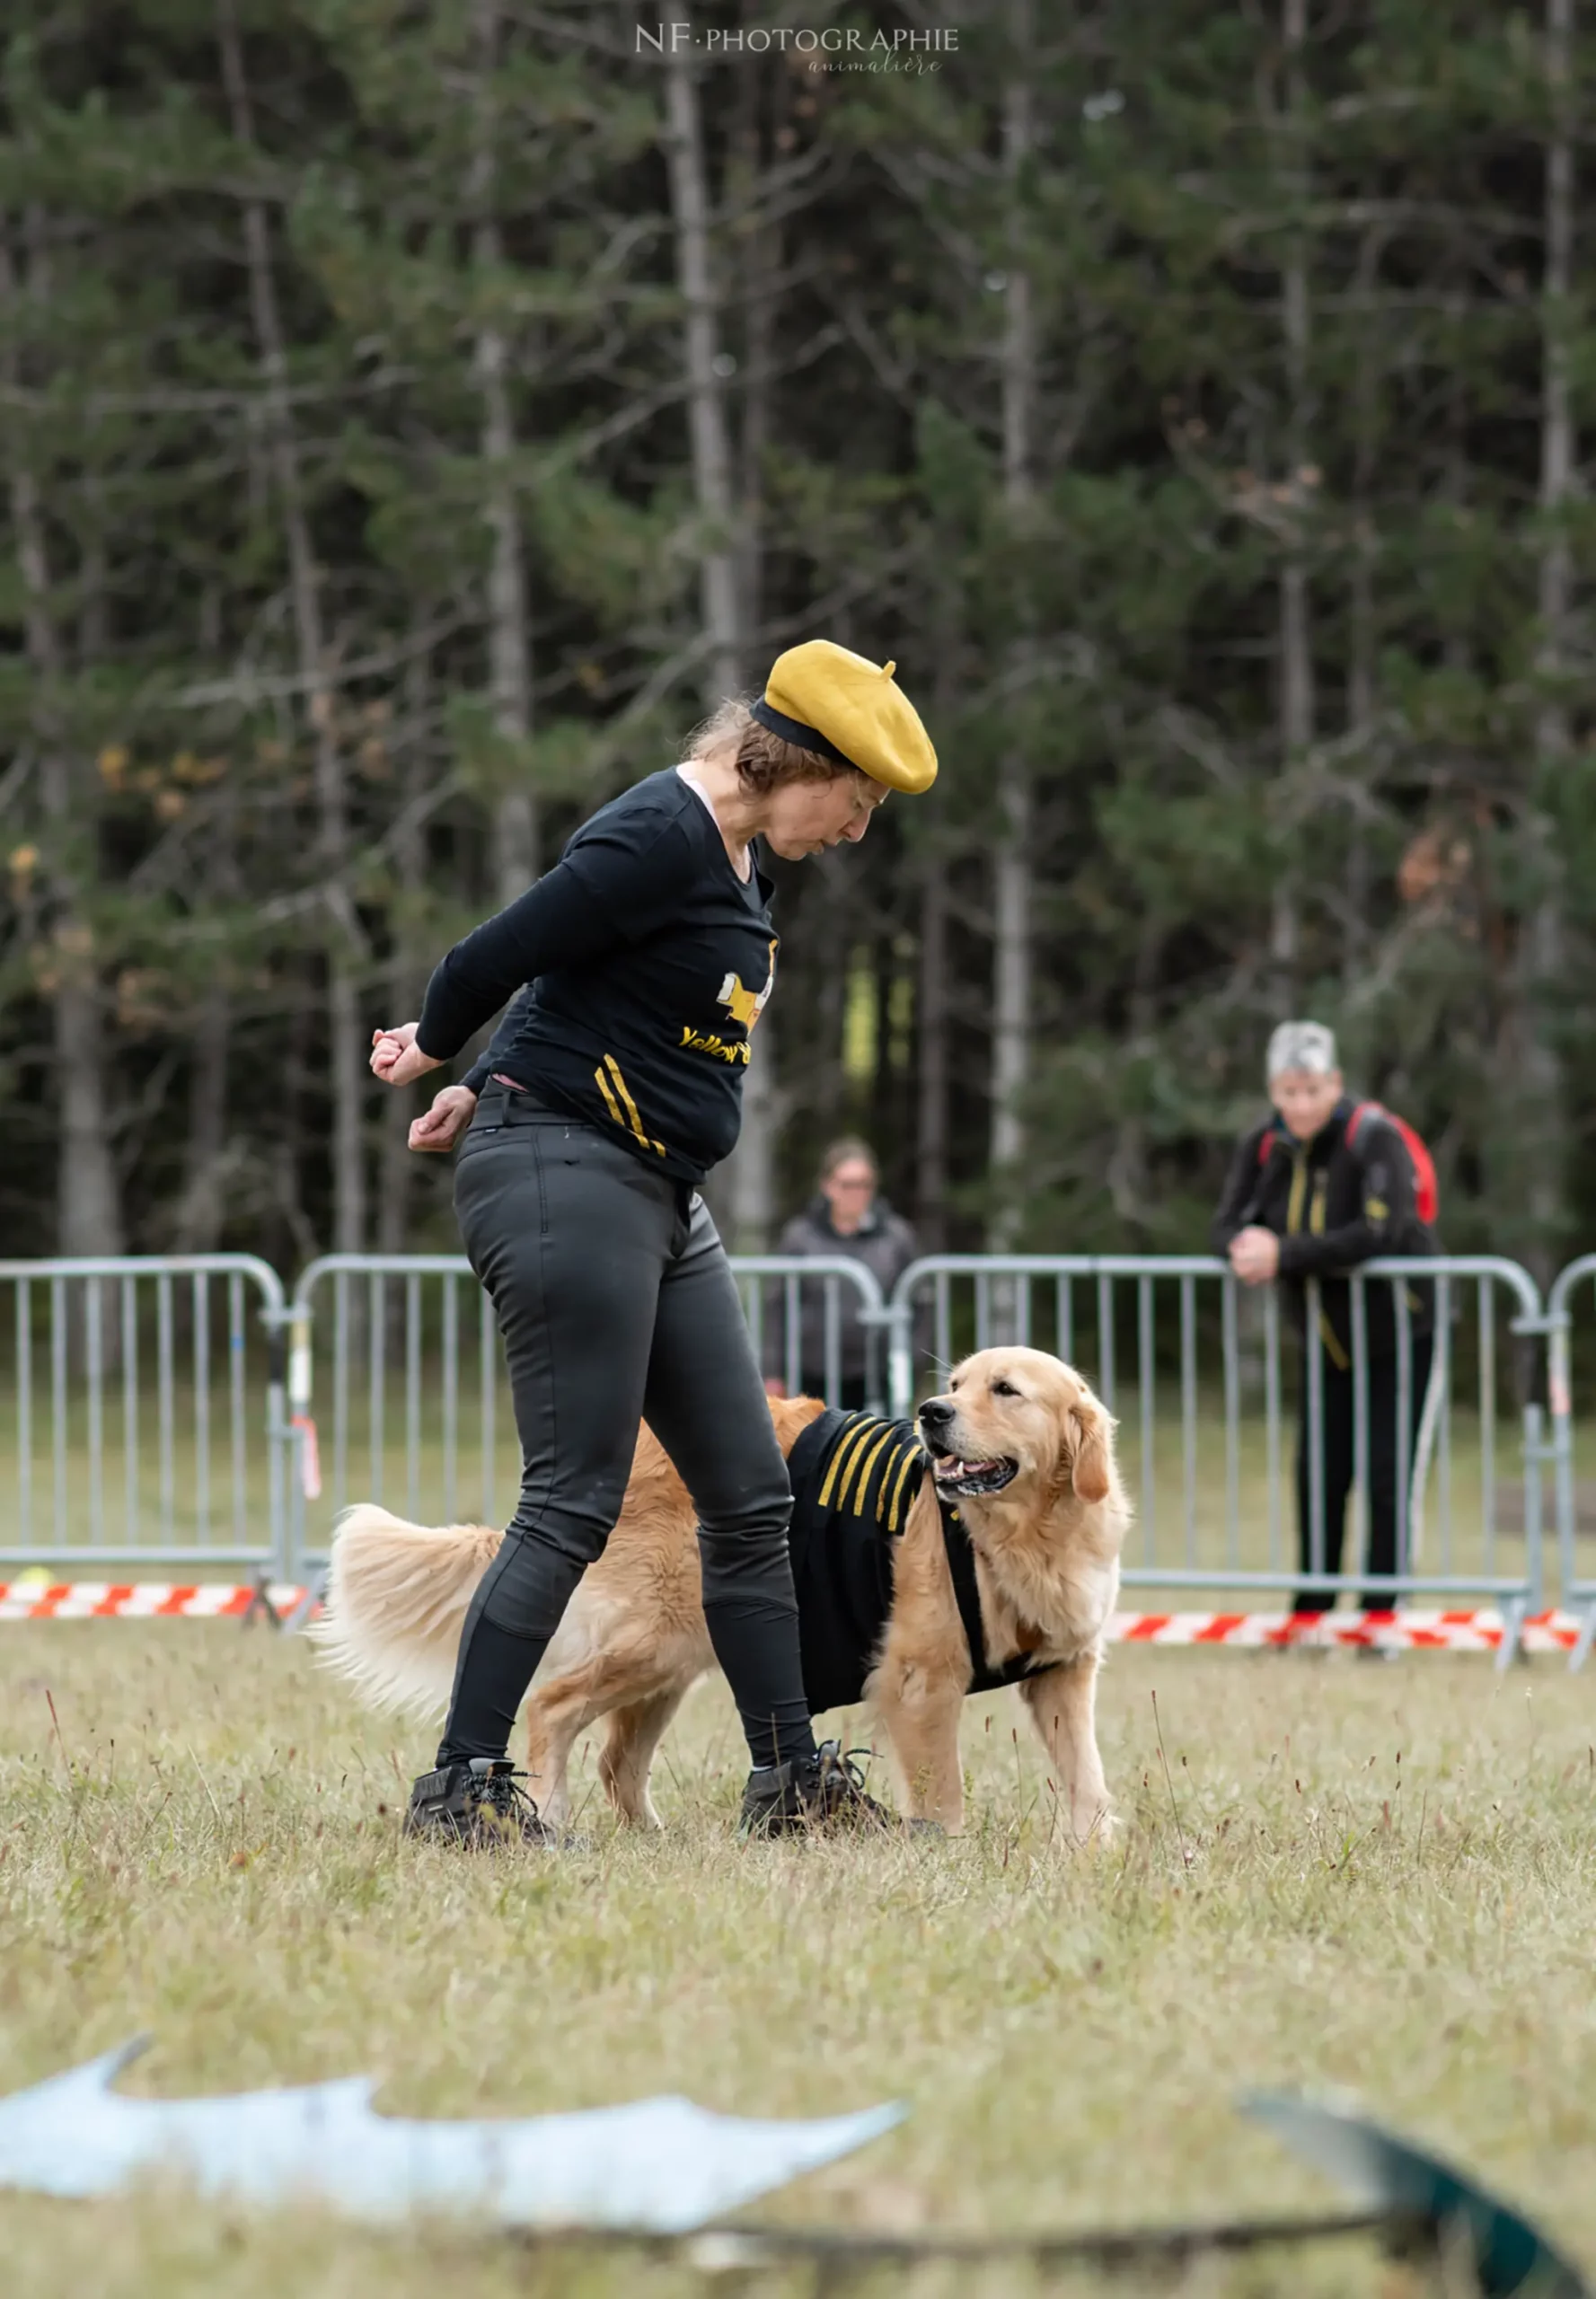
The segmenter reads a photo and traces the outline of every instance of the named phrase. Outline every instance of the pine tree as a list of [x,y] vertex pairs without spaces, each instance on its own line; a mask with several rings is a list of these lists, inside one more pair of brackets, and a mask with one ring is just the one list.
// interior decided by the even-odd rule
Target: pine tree
[[888,806],[860,851],[780,871],[781,982],[727,1230],[754,1243],[805,1190],[826,1135],[864,1126],[935,1243],[1199,1244],[1230,1134],[1259,1107],[1261,1042],[1287,1003],[1336,1024],[1354,1080],[1416,1120],[1441,1156],[1448,1239],[1555,1263],[1596,1210],[1585,1164],[1596,877],[1585,710],[1588,28],[1565,0],[1515,16],[1479,4],[1134,1],[1098,17],[989,0],[935,72],[848,73],[745,38],[762,23],[745,0],[700,0],[694,28],[725,37],[690,79],[611,12],[481,0],[133,0],[112,14],[66,11],[13,40],[0,91],[0,383],[6,415],[0,515],[0,1053],[16,1114],[0,1194],[5,1236],[86,1248],[249,1244],[286,1264],[333,1243],[450,1242],[446,1170],[403,1150],[406,1105],[365,1078],[369,1028],[413,1009],[436,956],[549,860],[583,813],[656,766],[725,686],[753,686],[782,645],[822,631],[899,666],[945,761],[932,799]]

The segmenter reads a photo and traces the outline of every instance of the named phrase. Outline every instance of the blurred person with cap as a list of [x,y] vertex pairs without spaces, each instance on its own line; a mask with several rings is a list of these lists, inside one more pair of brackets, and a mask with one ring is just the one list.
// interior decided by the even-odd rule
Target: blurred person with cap
[[774,985],[778,944],[756,841],[790,860],[859,841],[888,794],[924,792],[938,767],[927,730],[886,666],[819,639],[784,652],[758,699],[727,700],[696,733],[682,762],[644,778],[578,828],[554,868],[445,955],[431,975],[419,1022],[374,1034],[373,1072],[399,1088],[438,1068],[511,999],[485,1056],[410,1128],[412,1148],[446,1150],[463,1134],[454,1195],[468,1257],[498,1312],[523,1456],[520,1503],[468,1610],[436,1766],[413,1785],[406,1831],[463,1844],[555,1842],[506,1753],[517,1708],[584,1570],[602,1554],[619,1512],[642,1420],[681,1474],[698,1511],[706,1622],[747,1735],[752,1766],[739,1826],[745,1836],[786,1832],[824,1820],[883,1820],[835,1742],[816,1749],[803,1685],[788,1533],[791,1493],[731,1270],[699,1185],[736,1142],[751,1036]]
[[[1322,1382],[1319,1458],[1322,1475],[1323,1555],[1315,1567],[1308,1373],[1304,1359],[1296,1466],[1301,1568],[1336,1574],[1341,1570],[1347,1503],[1355,1474],[1356,1416],[1351,1291],[1345,1273],[1377,1257],[1429,1255],[1437,1248],[1420,1206],[1433,1193],[1433,1170],[1418,1138],[1376,1103],[1357,1102],[1346,1093],[1332,1031],[1315,1021],[1282,1022],[1270,1037],[1265,1061],[1271,1114],[1241,1139],[1212,1227],[1214,1249],[1249,1287],[1280,1280],[1285,1286],[1300,1335],[1306,1335],[1308,1281],[1318,1280]],[[1416,1282],[1407,1289],[1411,1352],[1407,1430],[1401,1431],[1398,1319],[1389,1283],[1371,1282],[1365,1293],[1369,1481],[1366,1572],[1389,1576],[1398,1571],[1398,1477],[1410,1475],[1433,1356],[1432,1287]],[[1318,1613],[1334,1607],[1334,1590],[1303,1589],[1295,1599],[1298,1612]],[[1366,1610],[1392,1609],[1394,1592],[1370,1589],[1362,1599]]]
[[[874,1153],[864,1141],[849,1136],[832,1143],[822,1157],[816,1196],[782,1229],[777,1249],[781,1255],[798,1258],[844,1256],[861,1263],[875,1277],[885,1299],[920,1251],[913,1229],[878,1195],[878,1170]],[[858,1298],[848,1286],[836,1288],[837,1385],[834,1395],[827,1390],[827,1285],[819,1280],[799,1283],[799,1382],[801,1393],[825,1396],[828,1403],[855,1411],[879,1401],[880,1343],[860,1319]],[[783,1395],[780,1375],[786,1364],[785,1307],[780,1286],[773,1283],[767,1299],[764,1360],[770,1393]]]

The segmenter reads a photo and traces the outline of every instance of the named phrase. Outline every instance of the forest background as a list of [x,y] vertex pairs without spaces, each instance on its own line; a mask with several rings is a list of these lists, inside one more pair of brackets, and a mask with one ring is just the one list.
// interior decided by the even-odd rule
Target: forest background
[[781,980],[759,1035],[744,1144],[714,1191],[729,1233],[754,1247],[806,1194],[823,1140],[860,1127],[927,1245],[1163,1250],[1199,1246],[1234,1131],[1262,1110],[1261,1047],[1274,1019],[1309,1011],[1340,1028],[1352,1077],[1420,1125],[1438,1155],[1446,1242],[1557,1264],[1596,1225],[1596,882],[1588,608],[1592,34],[1566,0],[1525,13],[1488,0],[967,0],[948,9],[430,0],[13,0],[0,83],[0,1255],[253,1248],[287,1271],[318,1251],[453,1246],[447,1164],[405,1150],[414,1108],[366,1077],[370,1029],[412,1016],[434,959],[533,877],[596,803],[674,757],[692,722],[797,639],[822,633],[898,666],[943,759],[933,797],[887,806],[861,849],[779,871]]

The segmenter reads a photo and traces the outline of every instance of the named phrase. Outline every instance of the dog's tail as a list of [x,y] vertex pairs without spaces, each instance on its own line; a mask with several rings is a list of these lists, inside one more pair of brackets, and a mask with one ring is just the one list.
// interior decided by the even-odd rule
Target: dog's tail
[[431,1715],[447,1704],[460,1635],[472,1595],[503,1538],[500,1531],[465,1526],[423,1529],[372,1503],[358,1503],[344,1511],[334,1537],[324,1612],[308,1630],[327,1663],[353,1683],[363,1700],[372,1706]]

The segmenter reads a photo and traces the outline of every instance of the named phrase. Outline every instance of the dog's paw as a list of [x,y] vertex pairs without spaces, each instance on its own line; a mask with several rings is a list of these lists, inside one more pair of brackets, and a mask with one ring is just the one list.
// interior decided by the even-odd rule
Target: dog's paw
[[1086,1855],[1100,1854],[1113,1849],[1123,1835],[1124,1824],[1107,1805],[1093,1810],[1084,1809],[1074,1817],[1072,1830],[1075,1848]]

